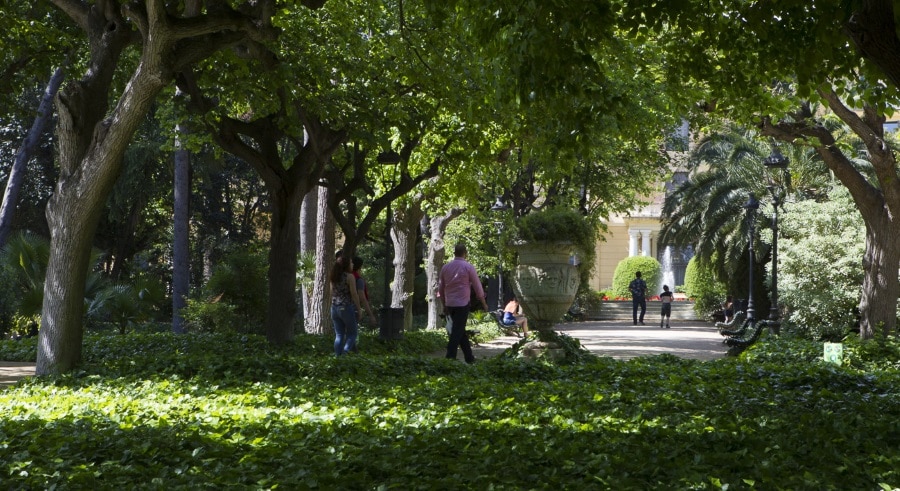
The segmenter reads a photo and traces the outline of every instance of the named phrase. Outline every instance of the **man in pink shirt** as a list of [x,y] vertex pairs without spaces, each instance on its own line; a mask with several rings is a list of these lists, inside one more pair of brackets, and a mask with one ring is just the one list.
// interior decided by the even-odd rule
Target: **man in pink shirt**
[[446,357],[452,359],[456,359],[458,347],[462,349],[466,363],[471,363],[475,360],[466,331],[471,293],[473,290],[486,312],[488,308],[485,299],[485,293],[475,268],[467,260],[467,250],[464,244],[459,243],[454,247],[454,259],[443,266],[439,278],[438,295],[443,303],[443,312],[445,316],[450,315],[451,325]]

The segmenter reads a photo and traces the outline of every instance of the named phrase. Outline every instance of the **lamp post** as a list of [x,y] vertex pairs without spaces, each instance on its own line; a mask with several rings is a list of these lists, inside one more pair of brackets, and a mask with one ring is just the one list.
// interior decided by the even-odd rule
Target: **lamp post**
[[[495,221],[494,224],[497,230],[498,240],[498,297],[497,304],[499,310],[504,308],[503,301],[503,286],[502,263],[502,255],[501,251],[502,245],[502,234],[504,225],[502,221]],[[490,208],[492,212],[501,212],[506,210],[510,207],[502,202],[500,197],[497,197],[496,201]]]
[[[386,209],[385,232],[384,284],[383,288],[384,294],[381,315],[379,336],[383,339],[393,340],[402,338],[403,309],[392,309],[392,304],[390,292],[391,248],[392,241],[390,233],[392,222],[392,209],[391,202],[389,200]],[[401,162],[401,156],[393,150],[380,153],[377,157],[377,164],[382,165],[389,165],[393,166]],[[393,167],[391,173],[391,188],[393,185]]]
[[772,178],[771,173],[766,174],[769,181],[767,188],[773,200],[773,208],[772,227],[773,233],[772,252],[772,299],[769,319],[772,323],[773,330],[777,335],[779,328],[779,324],[780,310],[778,304],[778,278],[777,274],[778,262],[778,208],[782,205],[785,191],[784,187],[788,182],[790,176],[787,169],[789,163],[789,159],[781,154],[777,148],[773,148],[772,152],[763,162],[766,169],[770,171],[780,169],[784,174],[784,181],[782,185],[776,186],[775,182]]
[[754,297],[753,293],[754,289],[754,277],[753,273],[754,265],[754,257],[753,244],[755,228],[754,225],[754,213],[759,207],[759,202],[752,192],[750,193],[748,201],[742,207],[747,210],[747,218],[749,222],[749,288],[747,310],[747,320],[751,326],[755,326],[755,312]]

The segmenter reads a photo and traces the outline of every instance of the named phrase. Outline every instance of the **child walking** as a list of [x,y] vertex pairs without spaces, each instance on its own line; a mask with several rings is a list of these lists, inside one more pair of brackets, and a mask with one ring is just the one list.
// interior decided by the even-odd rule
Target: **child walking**
[[671,314],[671,310],[673,298],[673,293],[669,291],[669,287],[666,285],[663,286],[663,292],[659,296],[662,306],[660,328],[670,328],[669,321]]

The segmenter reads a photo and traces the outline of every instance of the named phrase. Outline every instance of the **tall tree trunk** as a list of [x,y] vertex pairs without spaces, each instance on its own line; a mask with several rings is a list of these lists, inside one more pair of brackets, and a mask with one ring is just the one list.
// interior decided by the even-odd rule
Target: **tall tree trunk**
[[55,374],[68,371],[80,362],[83,333],[83,302],[90,250],[101,210],[121,169],[122,159],[126,146],[163,84],[159,73],[151,64],[142,62],[134,73],[115,111],[105,120],[111,84],[121,53],[130,40],[130,29],[126,21],[114,13],[108,19],[100,9],[90,9],[87,13],[88,36],[92,41],[91,63],[83,78],[62,90],[57,97],[60,174],[54,194],[48,203],[46,212],[51,234],[50,256],[45,282],[36,369],[36,375]]
[[414,297],[414,290],[416,263],[416,251],[419,223],[424,216],[421,206],[421,196],[417,196],[408,204],[395,211],[391,236],[394,247],[394,277],[391,290],[391,307],[404,309],[404,329],[408,331],[412,329],[412,305]]
[[864,339],[870,339],[878,335],[886,336],[896,329],[897,301],[900,296],[900,285],[898,275],[898,265],[900,265],[900,234],[895,230],[898,226],[887,217],[873,225],[866,219],[866,246],[862,262],[864,276],[859,307],[861,313],[860,336]]
[[[188,136],[188,129],[182,124],[178,124],[175,129],[176,138],[175,142],[173,188],[174,199],[173,208],[173,240],[172,305],[173,309],[172,328],[173,332],[177,334],[186,333],[185,321],[182,315],[182,309],[186,307],[190,286],[190,249],[189,242],[190,200],[190,151],[184,148],[180,135]],[[194,17],[200,14],[201,6],[201,0],[185,0],[184,17]],[[183,98],[185,94],[176,86],[175,100]]]
[[[314,188],[307,192],[304,198],[300,214],[300,242],[299,247],[301,256],[315,255],[316,249],[316,238],[318,206],[318,188]],[[310,303],[312,295],[311,287],[312,283],[303,283],[301,291],[301,305],[305,327],[308,314],[310,308]]]
[[299,235],[299,217],[304,195],[306,190],[305,186],[295,186],[291,188],[284,187],[277,195],[272,196],[272,215],[270,233],[269,270],[269,298],[266,330],[267,340],[272,344],[278,345],[290,342],[293,337],[293,328],[297,302],[296,298],[297,246]]
[[172,327],[173,333],[186,333],[185,323],[181,311],[186,306],[190,285],[190,257],[189,234],[190,202],[190,151],[182,147],[181,139],[177,135],[186,134],[186,129],[180,124],[176,128],[176,150],[174,156],[174,180],[173,231],[173,312]]
[[441,313],[440,303],[435,301],[438,288],[439,273],[444,264],[446,255],[444,237],[448,224],[463,213],[465,209],[455,208],[443,215],[430,218],[428,230],[427,253],[425,265],[427,288],[426,296],[428,308],[428,314],[427,329],[436,329],[442,327],[439,317]]
[[329,189],[323,186],[318,187],[318,201],[319,205],[317,219],[316,264],[315,277],[310,309],[307,319],[306,332],[316,334],[325,334],[332,329],[330,316],[331,290],[328,276],[334,262],[335,242],[334,236],[335,228],[335,222],[328,208],[328,201]]
[[[234,11],[226,15],[211,13],[195,20],[189,29],[172,21],[173,17],[165,2],[130,3],[130,10],[112,0],[94,3],[54,0],[55,4],[86,32],[91,53],[84,76],[77,83],[71,83],[57,96],[60,174],[54,194],[48,204],[47,215],[51,233],[50,258],[46,277],[36,371],[38,375],[61,373],[71,369],[81,360],[83,301],[90,248],[99,218],[111,190],[121,171],[125,149],[162,89],[172,81],[177,66],[187,66],[244,39],[249,30],[271,39],[275,33],[264,32],[269,25]],[[121,54],[129,44],[142,42],[139,59],[112,111],[108,111],[113,79],[118,71]],[[140,27],[140,33],[132,30],[132,22]],[[126,9],[129,19],[121,15]]]
[[8,180],[0,210],[0,249],[6,244],[12,227],[12,223],[18,202],[18,197],[24,180],[25,170],[28,162],[31,158],[46,127],[51,118],[53,100],[58,91],[61,84],[65,77],[65,66],[60,66],[54,72],[46,87],[39,105],[35,119],[26,137],[17,151],[14,162],[9,173]]
[[[344,131],[332,131],[311,114],[301,109],[299,113],[304,126],[304,139],[281,132],[279,123],[286,117],[286,111],[279,111],[252,121],[243,121],[226,117],[220,121],[215,137],[220,146],[251,165],[261,177],[265,183],[271,206],[270,244],[268,280],[268,303],[266,321],[266,333],[268,341],[273,344],[286,344],[293,339],[297,302],[296,288],[297,250],[300,229],[299,222],[303,197],[321,177],[324,165],[345,138]],[[281,137],[290,139],[298,151],[287,169],[278,142]],[[248,145],[248,138],[256,145]]]
[[862,114],[847,107],[833,90],[823,86],[818,93],[828,106],[865,144],[877,183],[870,182],[870,175],[863,175],[841,149],[832,133],[823,125],[819,125],[809,105],[802,107],[792,115],[792,120],[773,123],[765,118],[760,125],[764,135],[790,142],[799,139],[815,142],[815,149],[832,173],[848,190],[866,225],[866,249],[863,259],[864,279],[859,307],[861,316],[860,335],[861,339],[870,339],[880,330],[886,334],[894,332],[896,328],[897,303],[900,287],[897,283],[900,264],[900,188],[900,177],[892,148],[884,139],[884,114],[876,108],[864,103]]

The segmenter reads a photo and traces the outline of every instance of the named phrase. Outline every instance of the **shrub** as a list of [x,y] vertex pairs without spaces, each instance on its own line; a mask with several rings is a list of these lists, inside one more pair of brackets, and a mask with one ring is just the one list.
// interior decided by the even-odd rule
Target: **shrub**
[[189,329],[205,332],[222,330],[249,333],[262,333],[268,303],[267,263],[265,255],[254,251],[238,250],[228,255],[222,263],[217,265],[204,289],[205,301],[191,300],[182,312]]
[[788,205],[781,223],[781,237],[779,245],[779,299],[786,312],[784,329],[809,339],[839,339],[857,324],[860,289],[864,274],[861,262],[864,251],[865,231],[863,222],[846,189],[837,185],[829,194],[829,201],[820,203],[810,200]]
[[619,262],[614,272],[613,283],[611,290],[614,297],[631,298],[631,294],[628,288],[629,284],[635,277],[635,273],[641,272],[643,278],[647,285],[647,298],[659,293],[660,287],[660,281],[661,265],[655,258],[644,256],[635,256],[626,258]]
[[726,295],[725,285],[716,279],[711,266],[701,261],[695,255],[687,264],[685,275],[684,293],[694,301],[694,310],[700,318],[706,318],[721,307]]

